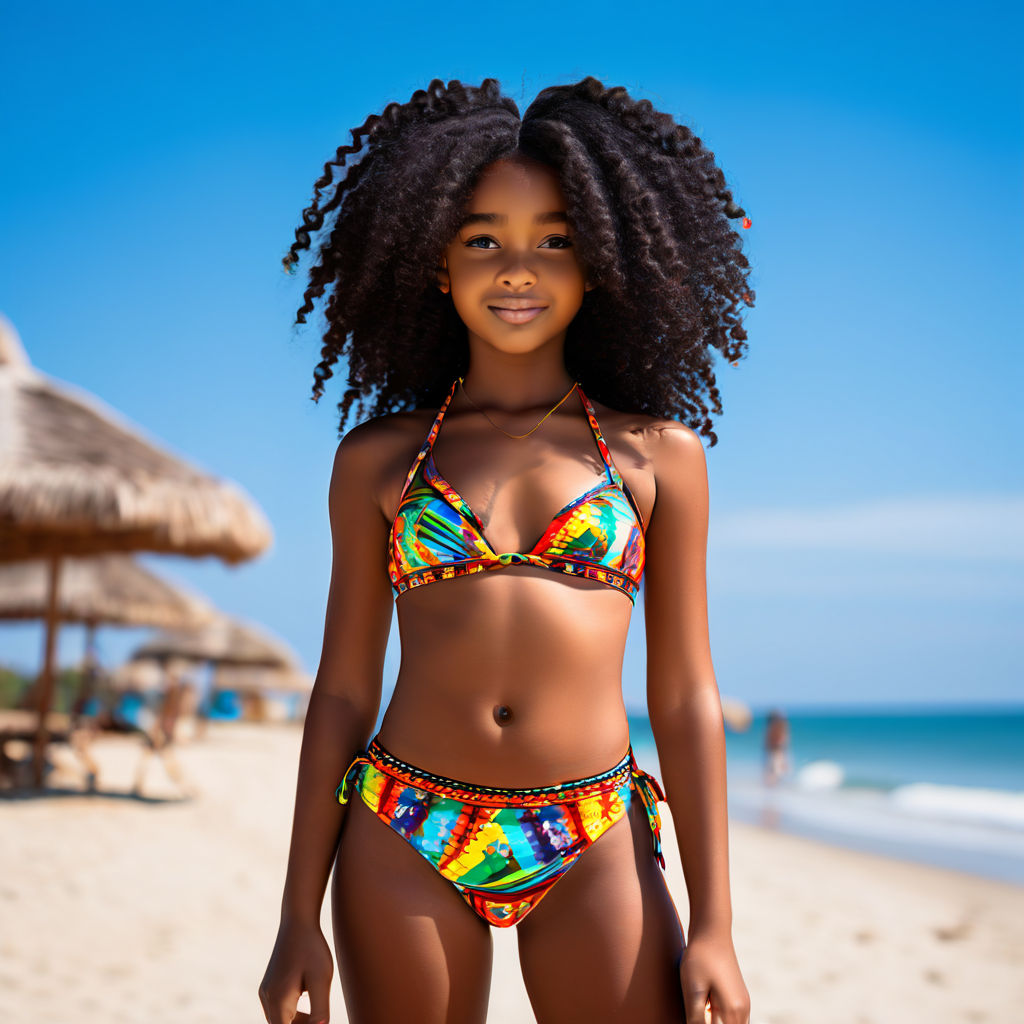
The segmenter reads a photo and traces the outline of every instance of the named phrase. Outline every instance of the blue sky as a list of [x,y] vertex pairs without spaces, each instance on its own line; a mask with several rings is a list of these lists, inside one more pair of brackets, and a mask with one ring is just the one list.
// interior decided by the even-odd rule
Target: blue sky
[[[147,566],[202,590],[223,609],[267,625],[290,643],[313,672],[319,656],[331,553],[326,503],[339,387],[317,405],[308,399],[319,348],[315,321],[292,333],[302,280],[282,275],[279,262],[324,161],[367,115],[440,77],[475,83],[496,76],[523,110],[540,88],[594,74],[688,123],[713,151],[754,224],[744,235],[758,306],[746,314],[750,356],[718,372],[725,407],[710,451],[709,619],[716,676],[722,692],[762,705],[1008,701],[1021,697],[1024,524],[1020,413],[1024,110],[1017,52],[1022,16],[1008,4],[934,4],[638,5],[634,21],[615,3],[549,5],[538,13],[453,3],[433,10],[411,5],[267,4],[9,5],[0,24],[0,309],[14,322],[37,369],[94,393],[172,450],[244,486],[274,524],[275,544],[265,556],[233,570],[214,561],[142,556]],[[0,661],[34,670],[43,650],[40,627],[0,625]],[[624,672],[627,703],[643,702],[643,616],[637,604]],[[113,664],[146,636],[141,630],[101,630],[100,653]],[[82,631],[69,626],[61,634],[62,661],[79,657]],[[393,629],[387,683],[398,666]]]

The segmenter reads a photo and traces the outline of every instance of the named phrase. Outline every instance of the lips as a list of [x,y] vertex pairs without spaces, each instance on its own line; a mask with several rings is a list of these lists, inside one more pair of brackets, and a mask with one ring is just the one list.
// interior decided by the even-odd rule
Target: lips
[[488,307],[496,316],[506,322],[514,324],[522,324],[532,320],[547,308],[543,306],[520,307],[512,308],[492,305]]

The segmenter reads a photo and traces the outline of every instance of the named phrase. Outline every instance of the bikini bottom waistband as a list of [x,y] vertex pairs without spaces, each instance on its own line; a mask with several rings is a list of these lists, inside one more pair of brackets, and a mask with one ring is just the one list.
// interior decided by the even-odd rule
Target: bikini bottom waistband
[[638,767],[631,744],[618,765],[599,774],[543,787],[521,788],[488,787],[452,779],[425,771],[394,756],[381,745],[375,736],[364,750],[353,759],[335,793],[335,799],[342,805],[349,800],[353,787],[360,792],[368,774],[378,773],[390,780],[389,786],[408,787],[477,807],[496,808],[500,814],[504,808],[530,808],[578,804],[588,797],[620,791],[625,800],[634,789],[643,803],[651,829],[655,857],[664,870],[665,864],[661,843],[661,818],[656,804],[667,799],[656,777]]
[[375,736],[368,745],[351,763],[336,794],[340,802],[345,802],[349,780],[361,764],[367,764],[405,784],[467,803],[486,804],[491,801],[503,805],[526,806],[541,806],[579,799],[591,794],[618,788],[634,776],[654,785],[658,799],[665,800],[656,780],[638,767],[631,744],[622,759],[613,767],[598,774],[541,787],[515,788],[484,786],[453,779],[426,771],[398,758],[383,747]]

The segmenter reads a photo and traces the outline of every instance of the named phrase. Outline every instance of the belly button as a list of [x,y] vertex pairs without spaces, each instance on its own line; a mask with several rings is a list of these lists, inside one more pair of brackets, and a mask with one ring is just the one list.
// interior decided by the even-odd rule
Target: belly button
[[499,704],[494,707],[493,713],[495,721],[500,725],[504,726],[511,722],[513,715],[511,708],[503,704]]

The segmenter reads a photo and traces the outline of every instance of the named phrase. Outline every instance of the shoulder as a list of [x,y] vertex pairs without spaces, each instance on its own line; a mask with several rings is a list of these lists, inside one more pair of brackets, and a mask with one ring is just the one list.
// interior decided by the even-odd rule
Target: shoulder
[[709,510],[709,489],[705,450],[701,437],[690,427],[672,419],[656,419],[648,427],[649,456],[655,481],[656,499],[650,522],[649,537],[673,536],[673,540],[691,538],[687,542],[699,546],[705,543]]
[[632,449],[659,480],[668,477],[706,477],[706,459],[703,441],[693,429],[673,419],[653,416],[641,413],[622,412],[594,402],[595,408],[609,443]]
[[418,448],[424,439],[434,416],[434,411],[418,409],[385,414],[365,420],[349,430],[340,440],[336,452],[336,460],[372,463],[412,444]]
[[381,504],[396,476],[403,482],[407,470],[426,436],[437,410],[418,409],[380,415],[362,422],[351,429],[340,439],[335,452],[331,481],[331,500],[355,488],[367,493]]
[[648,448],[657,477],[695,478],[706,477],[706,455],[702,439],[692,428],[675,420],[652,417],[646,433]]

